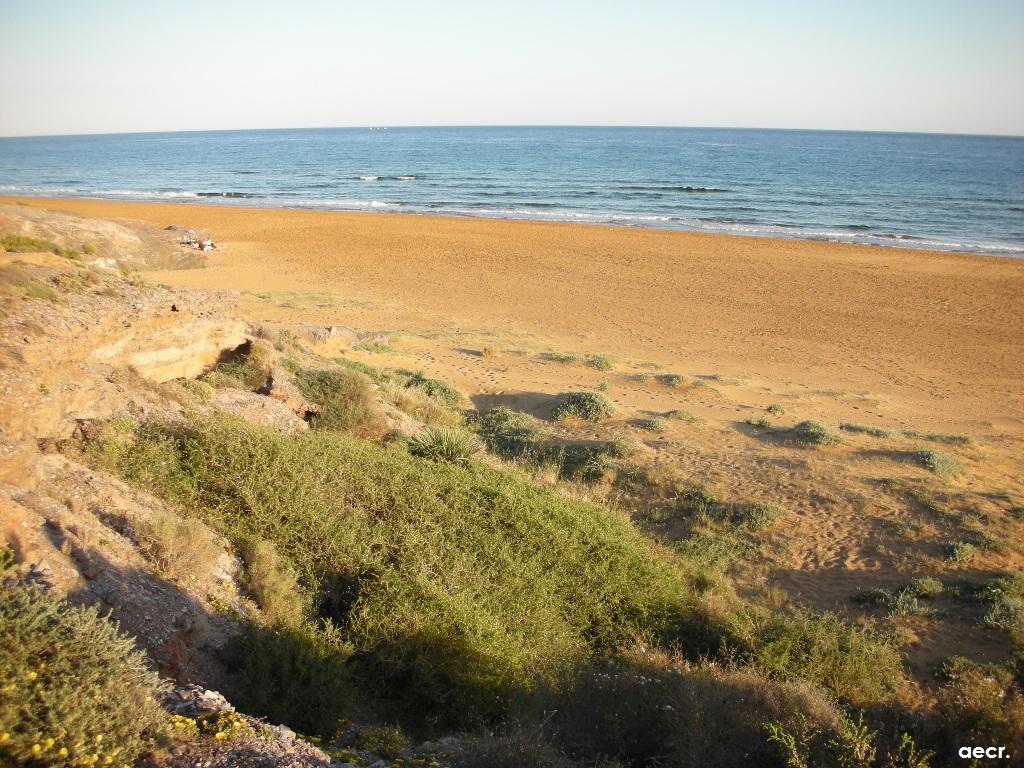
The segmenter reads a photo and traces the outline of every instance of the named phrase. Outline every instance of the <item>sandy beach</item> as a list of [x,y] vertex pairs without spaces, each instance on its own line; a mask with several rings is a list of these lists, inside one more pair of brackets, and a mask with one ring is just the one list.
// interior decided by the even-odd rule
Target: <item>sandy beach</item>
[[815,242],[599,226],[362,213],[341,213],[214,206],[6,198],[2,200],[108,218],[126,218],[209,229],[221,249],[211,254],[205,269],[160,273],[154,278],[170,284],[281,294],[331,294],[346,299],[342,319],[337,306],[277,308],[291,319],[343,320],[386,330],[485,332],[568,350],[598,352],[706,373],[767,379],[778,385],[838,389],[889,399],[896,411],[886,415],[946,424],[988,421],[1016,431],[1024,419],[1024,389],[1019,385],[1024,355],[1024,260]]

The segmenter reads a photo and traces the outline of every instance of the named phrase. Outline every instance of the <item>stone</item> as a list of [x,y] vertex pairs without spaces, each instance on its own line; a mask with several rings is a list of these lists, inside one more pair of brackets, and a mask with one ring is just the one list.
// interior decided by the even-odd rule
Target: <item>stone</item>
[[238,389],[225,388],[217,390],[210,402],[210,406],[216,410],[239,416],[253,424],[268,426],[285,433],[292,433],[308,429],[308,423],[300,418],[286,405],[280,401],[263,395]]
[[281,367],[274,367],[271,371],[266,383],[256,391],[260,394],[281,402],[291,410],[298,417],[306,421],[319,412],[319,406],[308,401],[302,394],[291,373]]

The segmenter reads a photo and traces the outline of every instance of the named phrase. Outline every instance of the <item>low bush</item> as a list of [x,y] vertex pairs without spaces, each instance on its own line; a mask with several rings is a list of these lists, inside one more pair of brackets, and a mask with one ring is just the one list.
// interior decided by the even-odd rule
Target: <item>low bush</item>
[[377,405],[375,394],[369,379],[359,372],[345,368],[322,369],[302,369],[296,376],[296,382],[303,396],[320,407],[319,411],[310,422],[313,428],[342,431],[365,437],[376,437],[384,433],[385,423]]
[[240,538],[239,549],[244,565],[243,575],[241,581],[243,587],[260,607],[268,624],[272,626],[298,626],[309,608],[309,601],[294,572],[286,561],[280,557],[270,542],[255,538]]
[[510,458],[521,458],[537,452],[540,433],[531,415],[505,407],[498,407],[478,416],[473,423],[474,428],[484,441],[488,449],[500,455]]
[[855,423],[843,422],[839,426],[840,430],[850,432],[867,434],[875,437],[884,438],[891,438],[897,434],[895,431],[880,427]]
[[799,423],[791,430],[791,436],[796,442],[807,445],[822,446],[837,444],[842,441],[838,434],[821,422],[813,420],[807,420]]
[[665,419],[660,417],[652,417],[654,418],[642,419],[637,420],[636,425],[639,429],[647,431],[659,433],[667,431],[668,425]]
[[461,429],[449,427],[427,427],[408,439],[409,450],[414,456],[451,463],[468,463],[472,456],[479,452],[483,446],[475,436]]
[[562,689],[540,697],[540,709],[548,715],[552,740],[560,749],[586,766],[610,759],[623,766],[690,766],[725,767],[774,764],[773,746],[762,736],[764,724],[775,721],[793,729],[806,720],[817,732],[833,733],[841,717],[829,698],[805,683],[775,682],[750,669],[728,670],[707,664],[696,666],[655,657],[644,659],[628,658],[586,665],[576,670]]
[[93,608],[73,608],[34,586],[0,587],[0,762],[14,766],[50,766],[129,765],[161,735],[165,717],[155,698],[162,688],[158,676],[147,668],[145,655],[135,650],[132,639],[121,634]]
[[762,530],[771,526],[779,519],[787,514],[786,509],[778,505],[767,503],[752,503],[738,506],[734,511],[733,516],[736,523],[744,526],[751,530]]
[[224,551],[216,536],[200,521],[165,511],[156,511],[150,519],[136,527],[141,551],[157,568],[162,574],[174,580],[191,582],[197,586],[205,588],[209,583],[218,561]]
[[[354,674],[422,717],[461,723],[506,709],[509,701],[569,660],[610,648],[635,634],[661,643],[678,637],[679,625],[693,611],[688,578],[672,559],[614,514],[477,462],[461,467],[419,461],[402,450],[323,431],[285,435],[229,417],[201,418],[186,427],[150,425],[124,440],[116,431],[101,444],[87,446],[95,461],[170,500],[204,513],[209,523],[236,541],[254,536],[269,541],[305,584],[317,586],[316,604],[337,626],[345,646],[353,649]],[[287,684],[286,670],[272,676],[275,656],[303,647],[291,634],[256,635],[262,651],[242,657],[249,676],[274,683],[247,685],[261,694],[261,715],[287,695],[314,702],[298,681]]]
[[953,542],[946,542],[942,547],[945,559],[949,562],[958,564],[967,562],[973,558],[977,550],[976,545],[970,542],[962,541],[957,541]]
[[880,702],[904,679],[900,653],[889,638],[872,631],[851,626],[835,613],[814,614],[799,612],[791,616],[775,615],[757,625],[748,657],[752,663],[780,679],[804,679],[814,683],[844,700],[860,705]]
[[614,367],[614,362],[612,358],[606,355],[600,354],[588,354],[583,357],[582,361],[585,366],[593,368],[600,371],[611,371]]
[[598,421],[611,416],[614,412],[614,407],[607,397],[597,392],[571,392],[563,394],[559,397],[552,411],[552,417],[557,420],[575,418],[590,421]]
[[309,624],[294,626],[279,626],[268,628],[250,625],[228,643],[223,654],[231,676],[226,693],[233,704],[248,713],[267,718],[274,723],[285,723],[301,732],[333,736],[337,730],[351,698],[351,681],[347,663],[352,650],[340,639],[338,631],[329,623]]
[[686,383],[685,377],[679,374],[673,373],[668,373],[666,374],[660,374],[656,376],[656,380],[660,383],[673,388],[679,387]]
[[924,599],[933,599],[942,594],[944,587],[942,583],[939,579],[932,577],[916,577],[910,581],[906,589],[915,596]]
[[449,408],[458,408],[463,401],[463,396],[457,389],[450,384],[438,379],[428,378],[418,371],[408,379],[406,386],[423,390],[430,398]]
[[989,607],[982,622],[989,627],[1006,631],[1018,645],[1024,647],[1024,574],[1014,573],[997,577],[987,582],[978,595],[988,603]]
[[766,406],[766,411],[770,414],[774,416],[780,416],[785,414],[785,407],[778,403],[773,403]]
[[9,234],[0,238],[0,243],[7,252],[14,253],[49,252],[58,253],[59,249],[57,245],[53,242],[29,236],[17,234]]
[[1011,670],[1001,665],[977,663],[962,657],[951,657],[942,667],[941,674],[947,681],[937,693],[937,711],[944,720],[942,732],[950,753],[962,744],[981,744],[1006,745],[1013,751],[1019,751],[1024,744],[1024,695]]
[[941,476],[946,477],[960,474],[964,471],[964,467],[956,457],[942,451],[931,449],[916,451],[911,455],[912,460],[919,465]]

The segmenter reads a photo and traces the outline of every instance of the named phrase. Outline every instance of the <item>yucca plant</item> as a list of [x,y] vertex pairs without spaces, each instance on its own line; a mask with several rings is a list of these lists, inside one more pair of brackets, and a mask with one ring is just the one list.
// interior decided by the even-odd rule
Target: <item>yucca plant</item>
[[482,449],[482,444],[476,436],[457,428],[438,426],[425,428],[420,432],[410,438],[408,443],[410,451],[414,456],[452,463],[468,463],[471,457]]

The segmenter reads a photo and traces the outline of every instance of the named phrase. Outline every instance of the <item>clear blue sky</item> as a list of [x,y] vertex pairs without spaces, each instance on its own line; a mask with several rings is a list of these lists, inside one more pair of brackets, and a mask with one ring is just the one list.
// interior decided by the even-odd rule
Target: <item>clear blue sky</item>
[[738,126],[1024,134],[1024,0],[812,0],[807,2],[626,0],[619,2],[560,0],[514,2],[393,0],[260,2],[256,0],[0,0],[0,135],[312,126],[521,124]]

